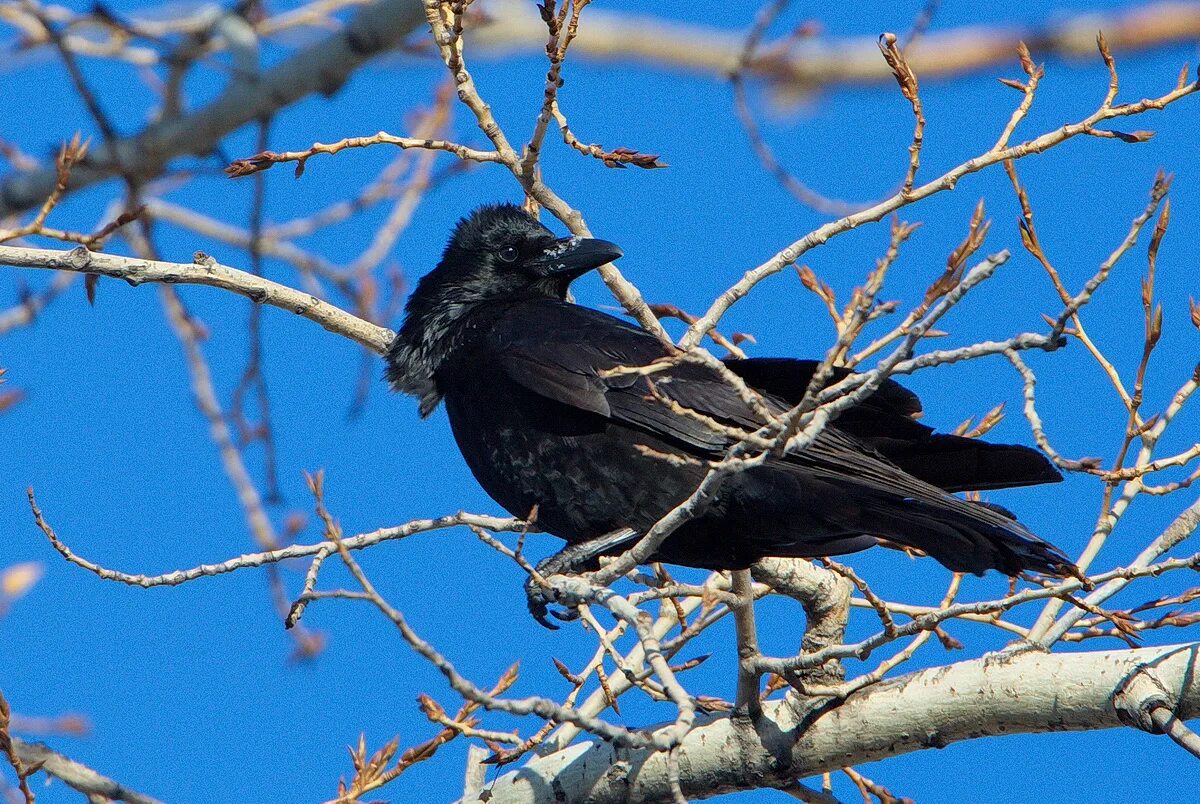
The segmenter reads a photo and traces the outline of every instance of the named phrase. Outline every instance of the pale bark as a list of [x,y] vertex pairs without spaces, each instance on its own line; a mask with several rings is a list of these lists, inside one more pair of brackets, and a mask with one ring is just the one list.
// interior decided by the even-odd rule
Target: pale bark
[[158,800],[102,775],[94,770],[61,754],[42,743],[27,742],[15,737],[12,743],[16,754],[26,768],[36,766],[43,772],[59,779],[70,787],[84,794],[88,801],[104,802],[119,801],[131,804],[162,804]]
[[205,285],[233,292],[260,303],[286,310],[315,322],[329,331],[346,337],[380,354],[386,351],[394,335],[392,331],[349,313],[312,295],[237,269],[221,265],[199,253],[194,264],[174,263],[93,252],[82,246],[69,251],[16,247],[0,245],[0,265],[69,271],[102,275],[120,279],[134,286],[144,283],[185,284]]
[[[1050,654],[1031,651],[1001,654],[922,671],[878,684],[811,718],[806,728],[797,728],[798,716],[790,705],[776,702],[764,706],[764,716],[754,725],[724,716],[698,726],[686,737],[679,755],[680,783],[686,796],[698,799],[738,790],[785,786],[797,779],[835,769],[971,739],[1009,734],[1091,730],[1147,724],[1154,709],[1170,708],[1178,721],[1200,716],[1200,642],[1173,646],[1099,652]],[[531,761],[489,786],[490,803],[671,801],[666,753],[615,748],[611,743],[581,743]]]
[[[400,44],[404,38],[425,23],[423,4],[417,0],[379,0],[362,9],[344,29],[297,53],[261,75],[257,80],[232,83],[216,100],[190,113],[155,124],[133,137],[95,146],[87,162],[76,166],[70,177],[70,189],[78,189],[122,173],[143,179],[156,177],[172,159],[184,155],[206,155],[228,134],[249,123],[263,118],[312,94],[332,95],[364,62]],[[0,185],[0,218],[40,205],[54,189],[57,174],[52,164],[33,173],[8,175]]]

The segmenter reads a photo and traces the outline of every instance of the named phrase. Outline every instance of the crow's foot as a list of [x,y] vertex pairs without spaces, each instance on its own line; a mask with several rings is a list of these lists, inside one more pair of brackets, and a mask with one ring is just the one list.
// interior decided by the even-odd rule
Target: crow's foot
[[[594,563],[595,559],[616,547],[635,540],[640,534],[626,527],[587,541],[569,545],[560,552],[541,561],[535,568],[541,580],[556,575],[577,574]],[[541,582],[532,575],[525,583],[528,609],[538,623],[553,631],[559,627],[548,620],[547,615],[562,621],[572,621],[580,617],[574,606],[567,606],[567,602],[553,586]],[[568,607],[561,610],[550,608],[557,603]]]

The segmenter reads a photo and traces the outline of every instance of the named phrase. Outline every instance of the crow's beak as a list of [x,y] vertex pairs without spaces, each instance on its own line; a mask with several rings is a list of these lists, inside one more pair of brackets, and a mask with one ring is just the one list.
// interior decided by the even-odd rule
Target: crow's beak
[[623,256],[622,250],[616,245],[605,240],[571,237],[558,240],[541,255],[531,260],[531,265],[545,276],[555,276],[568,275],[577,276],[599,267]]

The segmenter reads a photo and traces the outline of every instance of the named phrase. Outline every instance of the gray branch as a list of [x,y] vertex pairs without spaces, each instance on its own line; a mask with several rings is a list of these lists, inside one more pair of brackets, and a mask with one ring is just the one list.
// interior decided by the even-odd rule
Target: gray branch
[[[123,173],[142,179],[157,177],[171,160],[182,155],[204,155],[210,153],[224,137],[244,125],[270,115],[314,93],[332,95],[364,62],[394,47],[426,21],[421,0],[378,0],[362,9],[344,29],[300,51],[252,81],[236,81],[214,101],[189,114],[155,123],[135,136],[96,147],[86,163],[75,166],[70,175],[70,189],[75,190]],[[25,211],[43,203],[55,187],[56,172],[52,164],[33,172],[8,175],[0,185],[0,217]]]
[[255,302],[283,309],[319,324],[327,330],[350,339],[380,354],[385,353],[394,336],[391,330],[360,318],[314,296],[246,272],[220,264],[198,252],[193,264],[174,263],[93,252],[82,246],[69,251],[28,248],[0,245],[0,265],[98,274],[122,280],[135,287],[143,283],[191,284],[215,287],[245,296]]
[[127,787],[55,751],[42,743],[30,743],[14,737],[13,746],[23,765],[27,767],[40,765],[40,770],[59,779],[72,788],[88,796],[89,800],[119,801],[131,804],[162,804],[158,800]]
[[[1200,716],[1200,643],[1173,646],[1072,654],[1048,654],[1030,650],[1016,655],[997,655],[917,672],[870,687],[838,705],[831,704],[802,724],[786,703],[764,705],[764,716],[752,728],[727,717],[715,718],[690,732],[679,751],[680,782],[685,796],[698,799],[740,790],[768,787],[782,788],[814,774],[969,739],[1009,734],[1093,730],[1138,724],[1138,713],[1169,707],[1172,718],[1179,721]],[[492,804],[538,804],[566,800],[599,803],[672,801],[667,754],[586,741],[538,758],[503,776],[488,788]],[[1141,684],[1144,694],[1131,681],[1152,677],[1154,684]]]

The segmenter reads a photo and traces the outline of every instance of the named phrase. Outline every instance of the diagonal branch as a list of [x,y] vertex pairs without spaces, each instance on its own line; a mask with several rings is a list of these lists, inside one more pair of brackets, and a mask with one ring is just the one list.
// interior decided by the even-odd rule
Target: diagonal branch
[[[185,154],[203,155],[211,152],[227,134],[313,94],[332,95],[364,62],[398,45],[425,21],[420,0],[377,0],[363,9],[343,30],[299,52],[264,73],[257,81],[236,81],[214,101],[192,113],[151,125],[137,135],[92,149],[92,158],[72,171],[69,189],[79,189],[123,173],[142,180],[157,176],[172,159]],[[0,183],[0,218],[38,206],[52,193],[57,178],[52,165],[29,174],[13,174]]]
[[128,787],[99,773],[92,769],[61,754],[42,743],[31,743],[15,738],[13,742],[16,753],[25,766],[38,766],[41,771],[60,780],[68,786],[84,794],[89,801],[118,801],[133,804],[162,804],[158,800]]
[[1078,122],[1065,125],[1015,145],[1004,146],[1000,143],[975,157],[956,166],[927,183],[899,193],[871,207],[825,224],[792,243],[765,262],[747,272],[714,300],[708,311],[693,324],[679,341],[680,348],[687,350],[699,344],[705,335],[733,305],[743,298],[760,282],[798,261],[802,255],[835,237],[866,223],[877,221],[900,208],[942,192],[952,190],[963,177],[980,171],[992,165],[1041,153],[1077,136],[1095,134],[1098,125],[1118,118],[1138,115],[1150,110],[1159,110],[1200,90],[1200,79],[1189,83],[1180,83],[1172,90],[1158,97],[1120,105],[1103,105],[1090,115]]
[[247,272],[221,265],[198,251],[193,264],[173,263],[92,252],[82,246],[69,251],[0,246],[0,264],[16,267],[62,270],[113,277],[135,286],[148,282],[170,284],[194,284],[220,288],[249,298],[253,301],[286,310],[319,324],[327,330],[352,340],[380,354],[385,353],[394,336],[393,331],[360,318],[316,297]]

